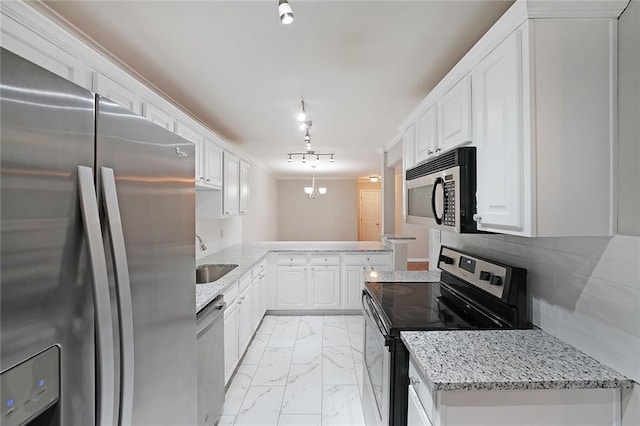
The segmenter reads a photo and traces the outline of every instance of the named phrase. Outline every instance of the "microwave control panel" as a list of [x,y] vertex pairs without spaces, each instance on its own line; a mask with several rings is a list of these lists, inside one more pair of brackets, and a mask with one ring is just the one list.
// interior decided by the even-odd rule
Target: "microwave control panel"
[[456,227],[456,209],[455,202],[456,204],[455,195],[455,180],[444,181],[444,205],[443,224],[447,226]]

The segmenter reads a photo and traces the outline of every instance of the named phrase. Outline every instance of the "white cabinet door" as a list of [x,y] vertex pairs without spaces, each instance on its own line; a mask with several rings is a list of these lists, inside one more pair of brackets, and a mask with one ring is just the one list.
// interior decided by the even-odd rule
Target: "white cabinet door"
[[519,230],[523,229],[524,179],[524,161],[531,161],[530,156],[523,153],[523,144],[520,119],[522,107],[521,95],[522,75],[520,63],[521,49],[520,31],[516,31],[480,62],[473,71],[475,144],[477,148],[477,214],[479,218],[479,230]]
[[471,80],[470,76],[466,76],[447,92],[437,103],[437,113],[438,147],[442,150],[446,150],[472,141],[471,121]]
[[407,426],[433,426],[427,415],[424,408],[421,403],[419,399],[417,394],[412,385],[409,385],[408,396]]
[[240,295],[238,299],[239,311],[238,340],[239,354],[240,358],[248,346],[254,331],[253,325],[252,312],[253,306],[251,285],[249,285]]
[[250,165],[244,161],[240,161],[239,189],[240,193],[239,206],[241,216],[242,215],[248,214],[249,206],[249,197],[250,175]]
[[223,181],[223,150],[214,142],[205,138],[203,141],[203,161],[204,185],[220,188]]
[[309,277],[309,304],[311,309],[338,309],[340,306],[340,270],[339,266],[311,266]]
[[418,118],[415,124],[416,142],[416,163],[426,160],[430,156],[440,151],[440,149],[437,145],[437,120],[436,107],[432,106]]
[[224,164],[223,171],[224,175],[223,188],[223,212],[224,216],[238,215],[239,211],[239,195],[240,191],[239,184],[240,162],[238,158],[228,152],[224,152],[223,156],[224,160]]
[[262,318],[263,313],[262,310],[263,303],[262,300],[261,281],[260,277],[256,277],[252,282],[251,286],[252,304],[252,334],[256,330]]
[[224,354],[225,376],[225,384],[227,384],[239,360],[238,343],[238,307],[237,303],[233,303],[227,307],[224,314]]
[[267,310],[268,300],[269,295],[268,292],[270,285],[268,279],[266,275],[266,270],[262,272],[259,277],[260,280],[261,298],[260,316],[262,319],[265,315]]
[[159,108],[147,102],[143,104],[143,113],[144,117],[148,119],[154,123],[172,132],[176,131],[175,130],[175,119],[170,115]]
[[137,114],[142,114],[141,107],[142,103],[140,97],[115,81],[99,73],[96,73],[96,78],[94,90],[100,95],[112,101]]
[[363,283],[363,272],[366,268],[363,266],[344,266],[344,273],[342,283],[344,289],[343,308],[348,309],[361,309],[361,299]]
[[416,163],[416,134],[415,125],[412,124],[405,132],[403,135],[403,166],[405,171],[408,169],[413,167]]
[[306,304],[306,266],[278,266],[277,271],[276,306],[277,309],[300,309],[305,308]]

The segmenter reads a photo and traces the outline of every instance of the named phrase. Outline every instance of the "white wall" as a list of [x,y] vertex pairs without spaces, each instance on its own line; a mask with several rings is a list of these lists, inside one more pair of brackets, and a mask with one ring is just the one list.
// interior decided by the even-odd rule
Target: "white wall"
[[410,241],[408,245],[407,256],[409,261],[424,261],[428,260],[429,254],[429,246],[428,229],[427,227],[404,223],[402,212],[402,199],[403,195],[402,186],[402,176],[398,173],[395,177],[395,225],[396,233],[409,236],[413,236],[417,240]]
[[243,217],[243,229],[242,242],[272,241],[277,239],[278,217],[278,180],[260,167],[252,166],[250,178],[249,214]]
[[[636,381],[640,381],[640,238],[618,235],[611,238],[584,237],[580,238],[528,238],[500,235],[460,235],[442,231],[440,235],[442,244],[464,250],[529,270],[527,279],[532,321],[535,325],[565,341]],[[432,244],[431,249],[437,253],[440,246]],[[440,232],[431,230],[432,235]]]
[[356,180],[330,180],[316,179],[316,186],[322,186],[327,188],[327,194],[319,199],[309,199],[304,192],[303,188],[310,185],[311,178],[300,180],[280,180],[278,186],[278,240],[287,241],[355,241],[357,237],[357,193]]
[[250,179],[249,212],[247,216],[218,219],[211,219],[214,209],[220,210],[221,191],[196,190],[196,233],[203,239],[208,249],[202,252],[196,243],[196,259],[202,258],[230,246],[243,242],[249,242],[273,240],[277,240],[277,202],[278,180],[258,166],[254,165],[251,168]]

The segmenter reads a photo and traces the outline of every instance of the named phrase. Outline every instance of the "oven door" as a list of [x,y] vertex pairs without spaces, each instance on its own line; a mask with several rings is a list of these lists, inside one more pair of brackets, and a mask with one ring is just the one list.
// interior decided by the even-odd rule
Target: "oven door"
[[366,425],[389,426],[390,392],[390,354],[389,349],[385,344],[385,333],[382,321],[372,305],[374,302],[367,293],[363,291],[362,304],[364,323],[364,363],[362,402]]

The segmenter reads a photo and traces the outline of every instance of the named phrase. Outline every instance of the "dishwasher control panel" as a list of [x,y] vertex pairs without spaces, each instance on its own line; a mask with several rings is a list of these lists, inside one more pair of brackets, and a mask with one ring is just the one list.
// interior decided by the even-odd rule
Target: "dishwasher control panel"
[[22,425],[58,401],[60,384],[60,347],[52,346],[44,351],[2,372],[0,376],[2,405],[0,423],[5,426],[15,426]]

